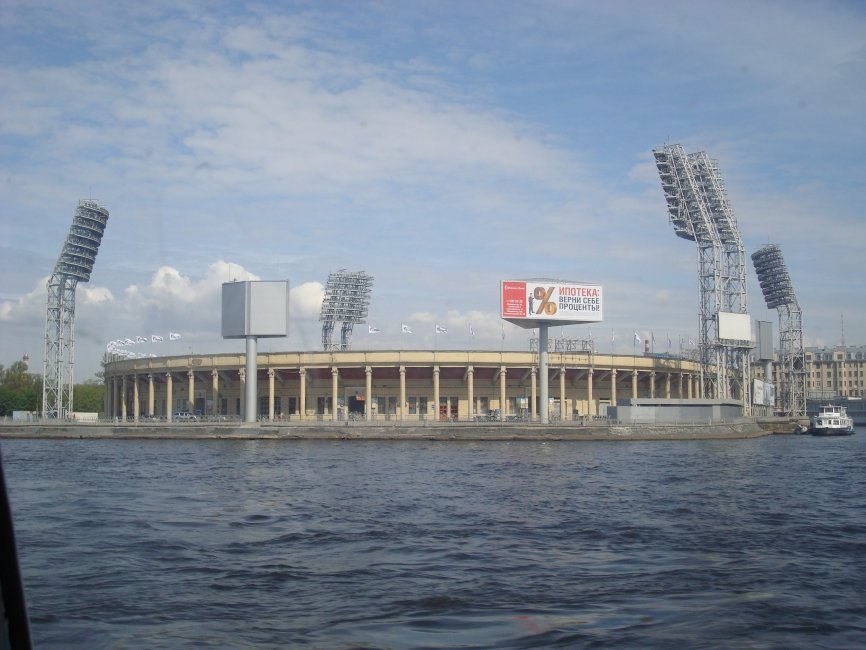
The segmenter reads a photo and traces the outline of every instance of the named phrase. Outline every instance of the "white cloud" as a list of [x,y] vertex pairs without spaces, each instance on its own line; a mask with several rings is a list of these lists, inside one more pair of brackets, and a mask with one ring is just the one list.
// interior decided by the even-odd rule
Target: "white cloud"
[[408,321],[413,321],[419,323],[430,324],[436,322],[436,317],[433,313],[429,312],[412,312],[407,318]]
[[50,277],[46,276],[37,281],[32,291],[15,299],[0,302],[0,321],[31,323],[42,321],[43,327],[47,302],[47,284]]
[[[110,61],[85,61],[63,68],[5,68],[1,74],[7,85],[24,89],[5,99],[5,130],[9,135],[33,137],[40,145],[71,164],[81,152],[95,147],[108,151],[116,175],[144,187],[157,184],[181,195],[197,190],[332,192],[342,190],[381,192],[380,184],[438,185],[443,177],[456,180],[468,175],[477,182],[491,183],[501,176],[563,187],[580,166],[568,153],[545,142],[543,132],[489,107],[408,87],[392,67],[358,61],[353,55],[330,52],[314,45],[302,45],[268,28],[268,20],[260,24],[210,26],[223,34],[223,40],[247,55],[238,59],[189,33],[175,48],[154,47]],[[39,129],[45,123],[64,124],[63,129]],[[88,93],[75,91],[86,85]]]
[[109,289],[101,287],[90,287],[85,285],[79,288],[77,301],[82,304],[93,305],[97,305],[114,302],[114,297]]
[[321,310],[322,302],[324,295],[324,288],[323,283],[312,281],[303,283],[296,287],[290,287],[290,317],[294,319],[300,318],[311,319],[318,318]]
[[125,290],[128,307],[140,307],[157,308],[182,304],[210,302],[219,294],[223,283],[235,280],[258,280],[259,278],[239,265],[228,263],[220,260],[209,265],[204,277],[196,281],[170,266],[162,266],[152,275],[150,283],[146,286],[132,285]]

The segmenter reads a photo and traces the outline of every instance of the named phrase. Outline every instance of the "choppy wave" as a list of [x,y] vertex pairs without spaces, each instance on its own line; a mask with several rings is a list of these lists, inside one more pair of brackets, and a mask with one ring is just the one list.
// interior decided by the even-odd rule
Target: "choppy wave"
[[801,436],[727,441],[633,442],[559,442],[191,441],[6,440],[2,448],[14,513],[34,638],[38,648],[284,648],[417,648],[644,647],[861,648],[866,636],[866,446],[863,435],[831,440]]

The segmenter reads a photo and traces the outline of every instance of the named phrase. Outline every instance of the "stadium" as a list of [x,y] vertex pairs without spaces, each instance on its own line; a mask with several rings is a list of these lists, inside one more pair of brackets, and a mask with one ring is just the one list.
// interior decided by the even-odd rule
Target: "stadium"
[[[505,420],[534,421],[538,413],[538,354],[531,351],[347,351],[277,352],[257,354],[258,419],[287,422],[352,420],[414,422],[427,420],[454,421]],[[115,360],[105,364],[106,397],[105,414],[121,420],[194,418],[241,419],[245,409],[245,354],[215,354]],[[550,411],[552,420],[581,420],[607,416],[607,407],[628,398],[697,400],[701,366],[696,362],[674,357],[597,354],[591,351],[549,352]]]

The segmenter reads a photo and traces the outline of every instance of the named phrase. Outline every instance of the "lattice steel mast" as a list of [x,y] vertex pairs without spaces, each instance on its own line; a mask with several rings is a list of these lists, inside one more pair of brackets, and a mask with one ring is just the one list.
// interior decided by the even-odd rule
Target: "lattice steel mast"
[[736,398],[743,400],[745,412],[749,412],[749,340],[733,340],[720,338],[719,313],[747,314],[745,256],[736,221],[727,199],[725,187],[717,166],[703,151],[687,155],[681,145],[667,145],[653,151],[668,209],[669,218],[677,236],[696,242],[700,293],[699,328],[699,354],[701,366],[701,397]]
[[88,282],[109,216],[109,211],[92,200],[81,200],[61,252],[47,286],[47,300],[43,378],[42,413],[45,418],[66,418],[73,410],[75,292],[78,282]]
[[[705,152],[697,152],[689,156],[696,171],[696,175],[702,187],[704,200],[712,217],[722,247],[721,254],[722,263],[721,278],[721,310],[732,314],[748,314],[746,276],[746,256],[735,217],[728,201],[725,185],[717,165]],[[733,341],[720,338],[720,351],[723,356],[722,371],[726,373],[725,384],[730,387],[729,397],[746,398],[750,392],[750,340]]]
[[780,348],[779,355],[781,376],[780,399],[784,414],[793,417],[804,417],[806,413],[806,378],[805,355],[803,343],[802,312],[798,302],[780,249],[776,245],[768,244],[752,254],[751,258],[768,308],[777,310],[779,321]]
[[[351,338],[354,324],[365,322],[368,313],[373,277],[362,271],[352,273],[343,269],[329,274],[319,320],[323,322],[322,331],[323,350],[349,350],[351,346]],[[332,342],[334,328],[336,322],[341,322],[340,342],[336,344]]]

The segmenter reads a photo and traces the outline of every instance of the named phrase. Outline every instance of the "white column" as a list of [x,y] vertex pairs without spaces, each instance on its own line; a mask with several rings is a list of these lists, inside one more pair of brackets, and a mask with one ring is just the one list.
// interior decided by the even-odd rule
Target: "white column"
[[194,411],[194,401],[195,379],[195,375],[193,371],[189,369],[188,373],[188,387],[187,410],[191,415]]
[[269,398],[268,402],[269,406],[269,421],[273,422],[275,414],[274,412],[275,406],[275,396],[274,392],[275,384],[275,372],[273,368],[269,368],[267,372],[268,373],[269,391]]
[[219,372],[215,369],[211,371],[212,385],[212,397],[213,403],[211,416],[212,415],[216,416],[219,412]]
[[438,421],[440,418],[439,404],[440,398],[440,391],[439,380],[440,370],[438,366],[433,366],[433,389],[434,393],[433,397],[434,405],[434,420]]
[[121,419],[124,423],[127,418],[127,380],[125,374],[122,379],[121,396]]
[[369,365],[365,367],[366,382],[365,405],[365,420],[370,421],[372,418],[372,369]]
[[500,416],[503,421],[507,414],[506,389],[506,378],[507,370],[503,365],[500,369]]
[[306,416],[306,369],[302,365],[299,369],[299,420],[305,420]]
[[338,402],[337,398],[339,370],[335,367],[331,367],[332,379],[332,395],[331,406],[332,412],[331,417],[332,421],[337,421]]
[[400,393],[399,397],[400,409],[399,420],[405,420],[406,400],[406,370],[405,366],[399,366],[400,387],[399,385]]
[[240,419],[243,423],[245,417],[246,409],[246,372],[243,368],[239,370],[239,388],[240,392],[239,396],[240,400]]
[[173,414],[173,381],[171,373],[166,373],[166,422],[172,422]]
[[474,398],[474,370],[473,366],[468,366],[467,371],[467,390],[468,412],[468,418],[471,422],[474,418],[475,411]]

